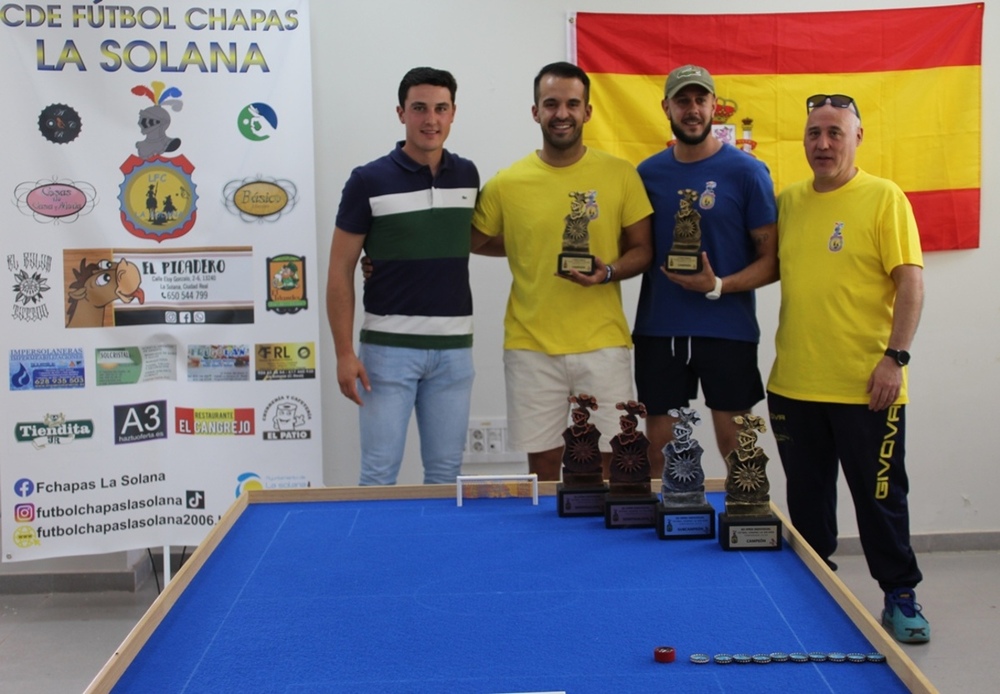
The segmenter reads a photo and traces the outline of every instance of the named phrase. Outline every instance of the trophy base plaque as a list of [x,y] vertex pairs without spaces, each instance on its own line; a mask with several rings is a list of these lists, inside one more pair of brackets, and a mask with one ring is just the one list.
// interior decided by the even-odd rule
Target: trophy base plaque
[[700,252],[682,252],[672,251],[666,255],[665,264],[667,271],[681,273],[696,273],[702,271],[702,258]]
[[559,517],[601,516],[605,515],[605,502],[608,489],[608,485],[604,484],[588,486],[576,486],[568,487],[563,483],[558,483],[557,488],[557,508]]
[[657,495],[651,493],[647,496],[639,495],[607,496],[604,505],[605,526],[609,529],[632,528],[654,528],[656,523],[656,509],[659,502]]
[[574,269],[585,275],[592,275],[595,270],[595,257],[591,254],[579,252],[561,252],[558,257],[558,266],[557,271],[559,274],[568,275],[570,270]]
[[716,529],[715,524],[716,512],[713,506],[707,503],[699,505],[676,506],[659,503],[656,512],[656,528],[658,537],[662,540],[685,539],[714,539]]
[[746,516],[734,515],[723,512],[719,514],[719,542],[724,550],[780,550],[782,546],[782,521],[773,515],[765,516]]

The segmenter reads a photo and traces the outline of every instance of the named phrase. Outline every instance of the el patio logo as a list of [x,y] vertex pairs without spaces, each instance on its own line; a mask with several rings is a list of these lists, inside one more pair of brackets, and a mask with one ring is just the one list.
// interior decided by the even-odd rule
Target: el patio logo
[[305,401],[293,396],[284,396],[272,400],[265,409],[262,415],[262,422],[266,425],[270,425],[271,429],[262,432],[263,441],[280,441],[307,440],[311,438],[311,430],[305,428],[311,419],[311,412]]

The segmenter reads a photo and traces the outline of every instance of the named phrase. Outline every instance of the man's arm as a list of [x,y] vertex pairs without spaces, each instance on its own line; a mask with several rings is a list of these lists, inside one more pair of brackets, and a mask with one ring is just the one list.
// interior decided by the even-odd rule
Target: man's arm
[[496,257],[503,257],[506,255],[503,235],[491,236],[487,235],[474,227],[471,228],[471,252],[480,255]]
[[[741,270],[723,278],[722,294],[749,291],[776,281],[779,277],[777,251],[777,226],[773,223],[756,228],[750,232],[755,251],[755,258],[751,263]],[[702,251],[703,268],[701,272],[693,274],[686,274],[663,271],[671,280],[686,289],[706,294],[714,289],[716,276],[706,253]]]
[[[893,311],[892,328],[887,346],[896,350],[909,350],[918,326],[924,299],[924,290],[921,266],[912,265],[900,265],[892,270],[891,276],[896,286],[896,294]],[[883,410],[890,406],[899,395],[902,383],[902,367],[897,364],[895,360],[884,355],[877,363],[870,376],[867,386],[867,391],[870,395],[869,409],[876,411]]]
[[[612,280],[619,281],[638,275],[648,269],[652,261],[653,251],[651,216],[647,216],[635,223],[623,228],[620,240],[620,257],[612,263],[613,267]],[[575,270],[570,270],[570,274],[560,276],[585,286],[603,283],[608,276],[608,265],[601,259],[595,256],[595,268],[592,275],[585,275]]]
[[353,336],[355,305],[354,273],[364,245],[365,235],[346,232],[339,228],[335,228],[330,253],[326,295],[328,321],[332,331],[337,361],[337,378],[342,394],[359,405],[363,405],[356,385],[359,379],[367,392],[371,389],[367,374],[354,349]]

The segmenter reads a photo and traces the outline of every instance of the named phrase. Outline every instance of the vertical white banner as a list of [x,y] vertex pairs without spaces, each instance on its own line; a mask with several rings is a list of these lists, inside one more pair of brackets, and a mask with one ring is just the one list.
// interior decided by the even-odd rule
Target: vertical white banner
[[0,5],[0,91],[7,95],[0,117],[7,147],[0,173],[0,246],[7,269],[0,300],[0,352],[9,364],[9,381],[0,391],[0,546],[4,562],[155,546],[197,544],[243,489],[321,486],[319,316],[308,1],[276,0],[248,8],[245,3],[219,2],[207,6],[168,0],[153,7],[94,2]]

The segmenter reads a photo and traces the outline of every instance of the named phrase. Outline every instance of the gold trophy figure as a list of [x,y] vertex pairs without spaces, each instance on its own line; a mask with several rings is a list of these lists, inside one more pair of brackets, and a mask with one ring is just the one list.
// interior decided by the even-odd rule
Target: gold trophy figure
[[596,200],[597,192],[592,190],[585,192],[572,192],[568,195],[571,199],[570,214],[566,216],[562,240],[563,251],[558,255],[558,274],[567,274],[574,269],[583,274],[590,275],[595,272],[595,259],[589,248],[589,223],[600,215]]
[[702,234],[700,225],[701,215],[697,208],[699,193],[692,189],[682,189],[677,192],[681,196],[680,208],[674,217],[673,243],[665,258],[666,271],[684,273],[696,273],[702,269],[701,248],[701,238]]
[[724,549],[757,550],[763,549],[774,550],[781,548],[781,521],[771,512],[768,481],[765,468],[769,458],[757,444],[758,433],[767,431],[763,417],[751,414],[735,416],[732,420],[742,427],[738,435],[739,447],[726,455],[725,460],[727,466],[725,512],[720,514],[719,540]]

